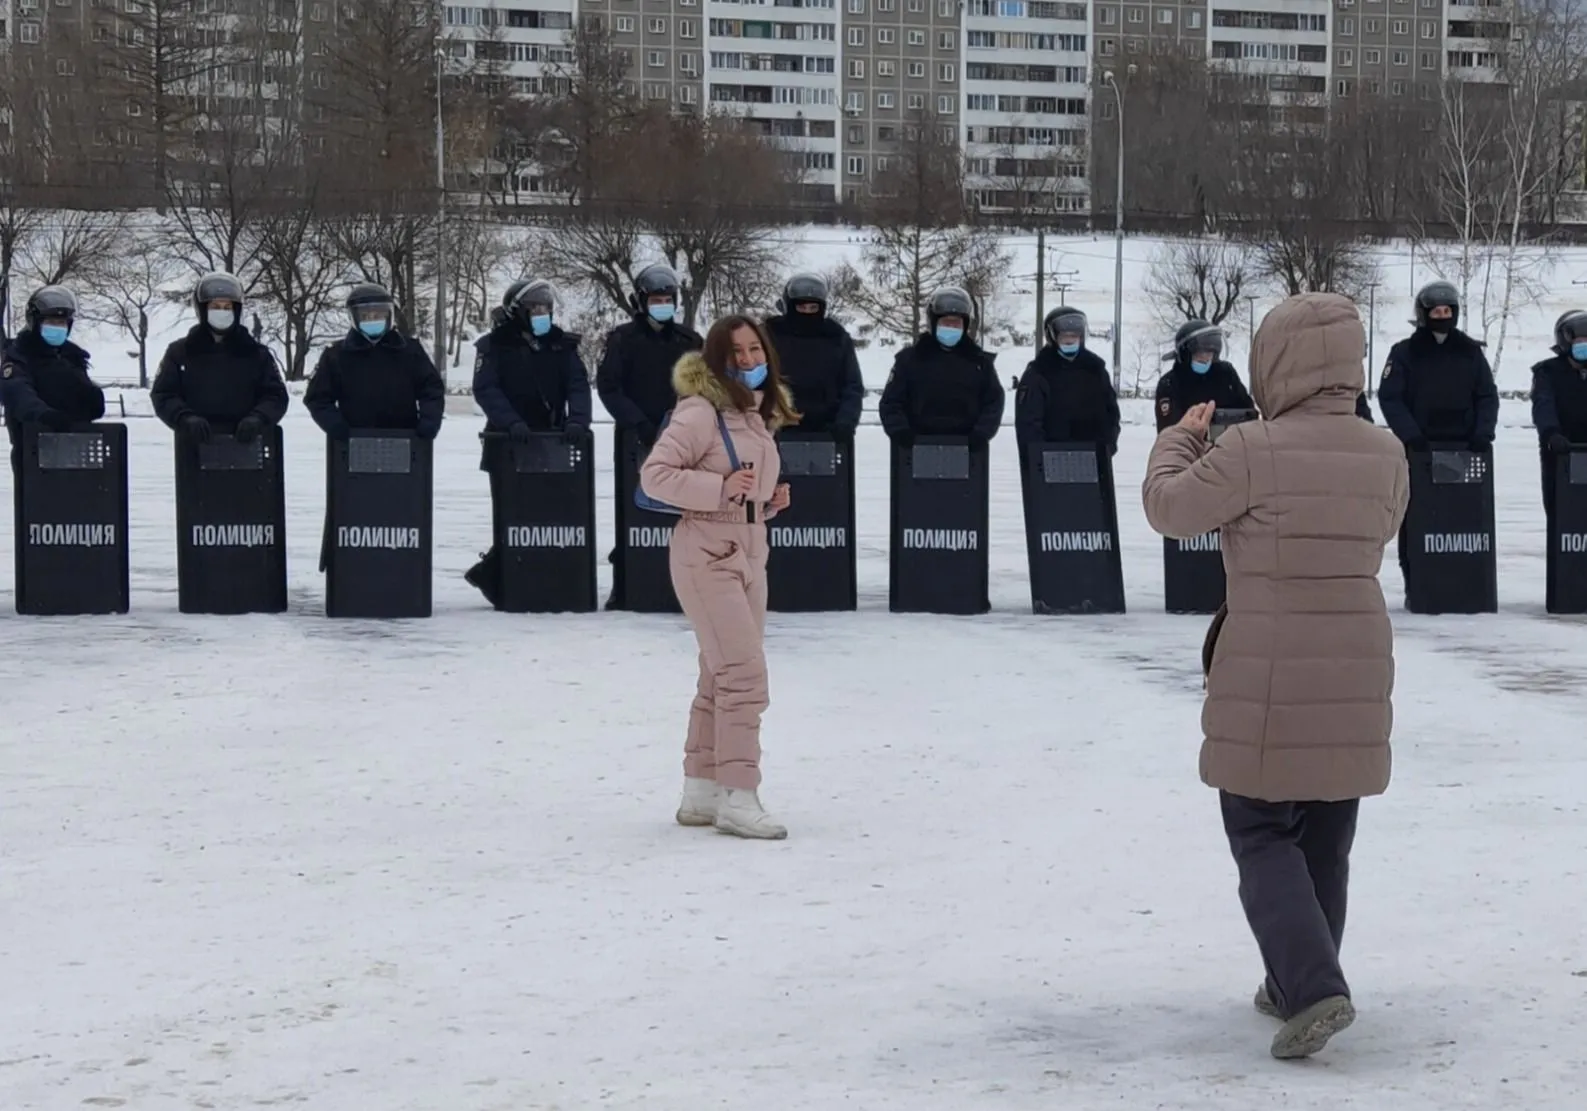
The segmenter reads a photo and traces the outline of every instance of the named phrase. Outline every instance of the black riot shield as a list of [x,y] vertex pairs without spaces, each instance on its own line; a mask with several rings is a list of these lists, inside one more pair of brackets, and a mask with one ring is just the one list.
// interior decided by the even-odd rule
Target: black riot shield
[[779,434],[781,479],[790,486],[790,506],[768,522],[768,608],[775,612],[851,611],[857,608],[857,574],[855,532],[855,478],[852,439],[836,440],[829,433],[802,434],[795,428]]
[[1088,443],[1034,443],[1025,446],[1022,482],[1027,545],[1033,612],[1038,614],[1126,612],[1115,494],[1110,457],[1104,447]]
[[617,503],[617,538],[615,557],[619,566],[614,572],[623,584],[621,604],[612,607],[643,613],[680,613],[681,609],[672,586],[670,570],[670,543],[672,530],[679,519],[676,515],[657,513],[641,509],[633,503],[639,469],[648,451],[629,430],[618,430],[619,448],[615,480]]
[[570,443],[561,432],[536,432],[523,444],[497,432],[484,435],[491,463],[494,541],[500,564],[499,610],[514,613],[591,612],[597,608],[595,513],[595,478],[590,437]]
[[1559,614],[1587,614],[1587,447],[1576,447],[1571,453],[1555,457],[1556,474],[1552,526],[1548,540],[1547,570],[1552,588],[1549,592],[1548,612]]
[[1410,499],[1404,536],[1407,544],[1406,609],[1417,614],[1472,614],[1497,612],[1494,484],[1491,452],[1473,452],[1463,446],[1446,448],[1436,444],[1429,450],[1410,453]]
[[18,614],[44,616],[128,613],[130,605],[128,517],[127,433],[124,424],[92,423],[69,432],[50,432],[33,425],[24,426],[20,480],[15,496],[15,607]]
[[890,611],[969,615],[989,611],[989,454],[987,449],[971,450],[966,437],[919,437],[911,448],[893,448],[891,476],[891,524],[889,604]]
[[251,443],[240,443],[230,436],[218,436],[202,445],[180,436],[175,439],[175,475],[179,611],[191,614],[281,613],[287,609],[284,474],[281,429],[274,425]]
[[356,431],[348,440],[327,442],[328,530],[326,616],[338,618],[418,618],[432,615],[432,441],[417,438],[411,431]]
[[[1226,591],[1226,577],[1221,546],[1221,531],[1215,530],[1198,536],[1182,539],[1164,538],[1164,587],[1165,611],[1174,614],[1213,614],[1224,604]],[[1229,427],[1259,418],[1254,409],[1228,409],[1214,411],[1208,437],[1214,444]]]

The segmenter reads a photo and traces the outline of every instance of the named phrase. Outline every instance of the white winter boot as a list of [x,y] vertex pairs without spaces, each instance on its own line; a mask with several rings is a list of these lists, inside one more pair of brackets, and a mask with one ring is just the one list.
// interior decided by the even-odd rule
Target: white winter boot
[[787,835],[786,827],[776,822],[765,811],[754,789],[726,789],[716,813],[715,827],[718,831],[745,838],[758,839],[784,839]]
[[722,793],[720,786],[713,780],[686,776],[682,798],[676,817],[677,823],[684,826],[701,827],[713,825],[716,820]]

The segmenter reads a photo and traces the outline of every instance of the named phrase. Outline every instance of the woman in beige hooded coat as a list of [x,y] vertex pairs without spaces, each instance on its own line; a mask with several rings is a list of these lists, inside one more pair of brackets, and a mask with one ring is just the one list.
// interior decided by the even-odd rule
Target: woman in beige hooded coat
[[684,760],[685,786],[676,821],[687,826],[709,826],[743,838],[782,839],[788,831],[765,812],[757,795],[760,782],[760,719],[770,700],[763,642],[767,597],[766,567],[768,551],[765,522],[789,504],[789,486],[780,482],[780,458],[774,431],[799,421],[764,330],[748,317],[732,316],[713,324],[701,353],[685,355],[676,365],[672,383],[680,400],[640,471],[640,487],[651,497],[683,510],[670,540],[670,570],[674,589],[699,644],[699,679],[689,718]]
[[1227,614],[1210,647],[1200,766],[1204,782],[1219,789],[1225,828],[1239,872],[1242,903],[1268,971],[1255,1006],[1286,1022],[1271,1046],[1274,1057],[1309,1057],[1355,1018],[1339,957],[1345,917],[1348,864],[1360,798],[1383,793],[1390,777],[1392,631],[1378,577],[1385,545],[1396,535],[1408,502],[1408,472],[1403,450],[1391,433],[1359,420],[1354,409],[1363,384],[1364,330],[1353,302],[1334,294],[1308,294],[1287,299],[1266,317],[1253,341],[1249,371],[1252,393],[1263,420],[1233,426],[1209,447],[1210,405],[1197,406],[1159,435],[1150,457],[1143,493],[1148,521],[1162,535],[1184,539],[1220,528],[1227,579]]

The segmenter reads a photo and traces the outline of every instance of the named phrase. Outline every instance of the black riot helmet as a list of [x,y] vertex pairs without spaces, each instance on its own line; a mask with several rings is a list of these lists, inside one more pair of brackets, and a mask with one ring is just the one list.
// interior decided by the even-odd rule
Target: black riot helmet
[[1210,353],[1215,360],[1222,354],[1224,337],[1222,329],[1204,320],[1193,319],[1180,326],[1175,335],[1173,352],[1169,359],[1173,360],[1183,357],[1188,361],[1196,353]]
[[[1416,327],[1426,328],[1435,332],[1448,332],[1457,326],[1460,314],[1459,291],[1448,281],[1435,281],[1425,286],[1416,294],[1414,310]],[[1430,316],[1431,310],[1438,307],[1448,307],[1452,312],[1447,320],[1433,320]]]
[[778,306],[780,312],[787,316],[798,311],[797,307],[802,304],[813,303],[819,306],[818,315],[824,315],[827,309],[829,294],[827,283],[818,275],[806,272],[793,275],[785,284]]
[[530,283],[531,279],[523,278],[515,281],[507,287],[503,295],[500,306],[505,309],[510,309],[516,301],[519,295]]
[[195,286],[193,296],[194,307],[200,320],[214,328],[209,308],[212,302],[221,301],[231,302],[232,319],[224,328],[217,328],[216,331],[225,331],[237,326],[242,317],[244,291],[241,283],[235,276],[225,272],[214,271],[202,276]]
[[553,311],[557,300],[556,290],[553,284],[543,279],[535,279],[524,283],[515,296],[509,307],[526,318],[534,308],[543,308],[548,311]]
[[39,289],[29,297],[25,312],[28,327],[36,331],[43,320],[64,318],[69,329],[73,326],[78,308],[77,298],[70,290],[60,285],[49,285]]
[[372,341],[376,341],[395,328],[395,302],[389,291],[379,284],[371,283],[360,283],[351,289],[345,303],[354,329]]
[[939,320],[947,316],[956,315],[962,317],[965,321],[966,332],[969,333],[973,325],[974,311],[974,302],[966,290],[956,286],[947,286],[935,290],[927,301],[927,317],[933,329]]
[[1574,341],[1587,339],[1587,312],[1580,310],[1571,310],[1561,315],[1555,323],[1553,331],[1556,351],[1561,354],[1569,354]]
[[667,264],[657,263],[646,267],[634,278],[634,292],[630,298],[631,307],[637,313],[646,313],[651,298],[657,296],[669,296],[675,309],[678,304],[681,285],[677,273]]
[[1059,306],[1047,312],[1043,324],[1043,332],[1047,342],[1054,346],[1058,345],[1060,335],[1066,333],[1077,333],[1081,338],[1081,345],[1084,346],[1089,321],[1083,311],[1067,306]]

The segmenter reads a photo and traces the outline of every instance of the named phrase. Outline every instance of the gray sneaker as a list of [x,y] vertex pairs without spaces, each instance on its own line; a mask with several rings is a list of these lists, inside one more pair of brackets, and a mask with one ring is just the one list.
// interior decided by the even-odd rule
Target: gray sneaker
[[1326,998],[1308,1007],[1288,1020],[1274,1038],[1271,1047],[1272,1056],[1278,1059],[1296,1059],[1310,1057],[1325,1047],[1332,1036],[1349,1027],[1355,1019],[1356,1012],[1349,998],[1339,995]]
[[1264,983],[1257,988],[1253,1001],[1253,1005],[1256,1011],[1262,1015],[1281,1020],[1283,1017],[1277,1006],[1273,1001]]

